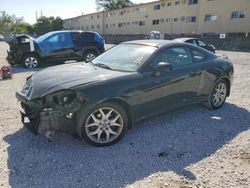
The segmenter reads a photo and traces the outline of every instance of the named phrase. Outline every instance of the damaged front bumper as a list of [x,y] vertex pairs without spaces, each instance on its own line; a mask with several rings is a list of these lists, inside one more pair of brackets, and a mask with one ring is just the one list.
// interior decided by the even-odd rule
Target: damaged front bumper
[[21,115],[21,120],[24,126],[29,129],[32,133],[37,134],[43,134],[50,138],[56,131],[71,132],[75,130],[74,127],[75,122],[74,113],[76,111],[80,108],[80,105],[72,111],[68,109],[67,110],[61,107],[59,107],[55,104],[50,107],[47,107],[43,105],[41,101],[31,100],[26,99],[24,95],[20,93],[16,92],[16,97],[21,103],[22,108]]

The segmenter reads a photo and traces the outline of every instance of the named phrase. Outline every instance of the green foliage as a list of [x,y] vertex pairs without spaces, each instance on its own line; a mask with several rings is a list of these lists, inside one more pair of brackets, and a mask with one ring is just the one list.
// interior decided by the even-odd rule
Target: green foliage
[[18,18],[14,15],[9,15],[4,12],[3,12],[1,16],[0,17],[0,34],[7,34],[11,32],[13,28],[23,22],[23,18]]
[[59,17],[53,18],[55,17],[47,17],[43,16],[38,19],[36,24],[34,24],[33,29],[34,27],[34,32],[39,35],[41,35],[51,31],[59,30],[63,30],[63,20]]
[[97,10],[102,10],[100,9],[107,11],[107,10],[111,10],[127,7],[131,6],[134,4],[129,0],[96,0]]
[[59,30],[63,30],[63,20],[59,17],[53,18],[55,17],[46,17],[44,16],[39,18],[35,24],[31,25],[27,23],[23,22],[23,18],[18,18],[14,15],[9,15],[4,12],[2,13],[4,14],[0,15],[0,34],[8,34],[12,33],[21,34],[37,34],[39,35],[44,34],[51,31]]

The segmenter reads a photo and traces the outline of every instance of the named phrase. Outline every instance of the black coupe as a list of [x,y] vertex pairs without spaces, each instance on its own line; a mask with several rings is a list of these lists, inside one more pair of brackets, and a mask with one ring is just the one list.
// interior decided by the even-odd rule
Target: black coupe
[[48,137],[57,130],[62,130],[65,123],[72,123],[72,126],[81,137],[91,144],[97,146],[104,146],[111,145],[120,140],[128,128],[136,122],[143,119],[161,114],[170,110],[176,109],[186,105],[197,103],[205,103],[210,109],[216,109],[221,107],[230,93],[234,71],[232,63],[228,60],[193,45],[181,42],[158,40],[142,40],[136,41],[125,42],[112,48],[89,63],[78,63],[62,65],[44,69],[28,77],[22,91],[16,94],[17,99],[19,99],[24,110],[22,113],[22,122],[31,130],[36,133],[45,133]]

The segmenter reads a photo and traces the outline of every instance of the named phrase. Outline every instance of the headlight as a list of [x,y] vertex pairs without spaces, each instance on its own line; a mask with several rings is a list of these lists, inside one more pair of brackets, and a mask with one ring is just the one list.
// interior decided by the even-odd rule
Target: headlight
[[30,77],[28,78],[27,78],[26,82],[23,87],[21,93],[23,93],[24,95],[28,95],[27,94],[30,90],[31,89],[32,81],[31,77]]

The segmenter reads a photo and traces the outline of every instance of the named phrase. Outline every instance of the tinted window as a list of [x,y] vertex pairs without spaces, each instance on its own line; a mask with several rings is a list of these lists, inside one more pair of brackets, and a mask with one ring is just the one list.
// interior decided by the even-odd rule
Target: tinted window
[[189,41],[185,41],[190,44],[197,45],[195,41],[196,40],[187,40]]
[[153,59],[153,64],[154,66],[161,62],[165,62],[170,63],[173,65],[173,68],[182,66],[192,64],[192,57],[188,49],[184,47],[171,47],[159,52],[156,56],[154,60]]
[[94,35],[96,34],[92,33],[84,32],[86,33],[82,33],[82,38],[85,44],[88,45],[92,44],[94,39]]
[[80,33],[76,32],[72,33],[71,34],[72,40],[75,46],[79,47],[83,46],[83,40]]
[[200,40],[197,40],[198,46],[205,47],[206,45],[206,43]]
[[204,60],[206,56],[207,55],[203,52],[196,50],[192,49],[192,51],[191,49],[192,55],[194,62],[200,62]]

